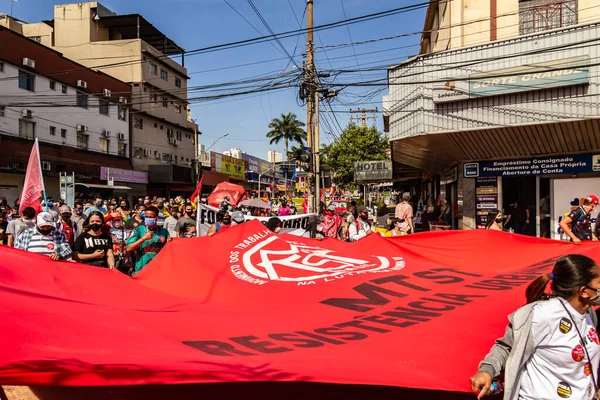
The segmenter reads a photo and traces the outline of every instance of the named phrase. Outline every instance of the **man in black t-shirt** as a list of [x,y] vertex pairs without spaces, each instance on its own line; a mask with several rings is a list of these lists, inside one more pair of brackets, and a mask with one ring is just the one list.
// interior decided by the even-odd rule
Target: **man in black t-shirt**
[[0,245],[7,245],[8,243],[8,237],[6,233],[8,222],[6,221],[6,217],[3,211],[1,209],[0,212]]
[[591,216],[599,202],[598,196],[590,195],[584,199],[583,205],[577,209],[570,212],[568,216],[562,219],[559,224],[564,233],[569,237],[574,244],[581,244],[581,240],[598,240],[592,233]]

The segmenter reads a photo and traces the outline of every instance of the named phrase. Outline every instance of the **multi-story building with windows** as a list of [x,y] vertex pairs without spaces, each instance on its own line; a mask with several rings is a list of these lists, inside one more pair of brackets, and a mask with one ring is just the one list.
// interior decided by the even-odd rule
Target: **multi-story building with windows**
[[[189,78],[184,63],[184,50],[139,14],[118,15],[97,2],[55,5],[53,19],[39,24],[22,24],[23,35],[39,38],[41,43],[52,47],[72,59],[93,69],[98,69],[130,85],[129,91],[132,95],[132,135],[131,152],[134,169],[150,172],[148,188],[150,194],[161,195],[183,194],[194,190],[196,154],[197,126],[189,116],[187,93],[187,82]],[[181,55],[181,65],[172,58],[177,55]]]
[[[427,12],[420,54],[390,68],[388,72],[389,95],[383,98],[395,169],[405,171],[405,189],[411,190],[421,205],[424,225],[426,215],[445,199],[450,201],[454,227],[471,229],[484,227],[489,209],[497,208],[522,220],[529,210],[529,219],[522,221],[524,234],[559,238],[558,221],[572,207],[577,207],[582,197],[592,193],[597,194],[600,186],[600,71],[598,67],[600,32],[600,2],[592,0],[455,0],[432,2]],[[439,217],[435,210],[431,216],[434,221]]]
[[25,172],[34,139],[39,139],[41,160],[48,196],[59,197],[58,174],[76,172],[76,182],[92,185],[100,184],[102,166],[124,169],[131,169],[129,122],[131,95],[127,84],[99,71],[94,71],[65,57],[60,53],[3,26],[2,21],[8,20],[0,17],[0,197],[5,197],[11,202],[18,198],[21,191]]

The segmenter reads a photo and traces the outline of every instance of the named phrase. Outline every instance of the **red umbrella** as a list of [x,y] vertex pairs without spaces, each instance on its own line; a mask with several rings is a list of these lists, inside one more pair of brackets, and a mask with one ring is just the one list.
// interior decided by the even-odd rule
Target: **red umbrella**
[[237,205],[243,198],[245,194],[245,190],[242,186],[226,182],[221,182],[223,183],[218,184],[208,198],[208,202],[211,206],[215,207],[219,207],[224,200],[226,200],[232,205]]

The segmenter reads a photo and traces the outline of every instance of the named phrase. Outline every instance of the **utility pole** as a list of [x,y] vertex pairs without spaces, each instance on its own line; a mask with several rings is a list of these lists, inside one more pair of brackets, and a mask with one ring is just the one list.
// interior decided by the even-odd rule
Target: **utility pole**
[[[307,42],[306,67],[303,85],[301,89],[301,97],[306,98],[307,104],[307,144],[310,149],[313,159],[313,166],[315,162],[314,156],[315,152],[315,142],[314,138],[315,130],[315,97],[318,84],[316,77],[314,59],[313,17],[313,0],[307,0]],[[315,199],[315,194],[311,183],[312,179],[310,172],[308,176],[309,190],[309,212],[314,212],[317,210],[316,205],[319,204]],[[317,193],[317,199],[319,194]]]
[[[352,122],[357,121],[355,122],[361,121],[361,123],[362,127],[366,128],[367,126],[367,120],[369,119],[373,119],[374,123],[377,119],[377,117],[375,113],[379,112],[377,108],[368,110],[363,108],[364,109],[360,109],[354,110],[350,109],[350,113],[353,114],[361,114],[361,116],[353,117],[353,115],[350,119],[351,124]],[[373,113],[373,115],[368,116],[367,113]]]
[[315,126],[314,131],[315,135],[314,146],[315,149],[314,154],[315,186],[316,197],[316,201],[315,201],[317,213],[320,211],[320,204],[321,199],[320,194],[320,186],[321,182],[320,177],[320,148],[319,125],[319,91],[315,91],[314,95],[315,113]]

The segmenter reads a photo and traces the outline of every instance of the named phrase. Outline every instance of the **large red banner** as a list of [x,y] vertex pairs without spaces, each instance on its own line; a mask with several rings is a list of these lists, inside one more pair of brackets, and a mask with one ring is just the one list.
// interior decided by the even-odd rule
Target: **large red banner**
[[318,241],[291,236],[275,236],[255,220],[213,237],[174,240],[133,280],[115,271],[66,262],[55,263],[40,256],[0,247],[0,344],[0,384],[77,386],[259,381],[303,381],[379,385],[468,392],[468,379],[497,337],[503,334],[508,314],[525,302],[524,287],[539,274],[550,272],[557,257],[577,251],[600,261],[600,247],[592,242],[580,246],[492,231],[463,231],[422,234],[388,240],[373,234],[360,242]]

